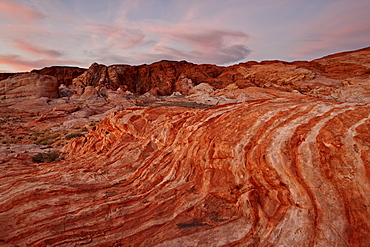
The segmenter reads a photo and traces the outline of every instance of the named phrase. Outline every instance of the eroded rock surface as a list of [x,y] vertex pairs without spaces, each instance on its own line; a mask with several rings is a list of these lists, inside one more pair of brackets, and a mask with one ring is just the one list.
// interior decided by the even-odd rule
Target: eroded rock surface
[[0,97],[12,98],[27,97],[43,97],[54,98],[58,97],[58,82],[56,78],[52,76],[42,75],[35,73],[23,73],[25,74],[16,75],[8,78],[4,80],[0,81]]
[[23,165],[16,163],[4,170],[0,177],[2,186],[0,220],[4,222],[1,226],[0,237],[5,243],[20,245],[66,245],[85,244],[92,246],[269,246],[362,246],[369,244],[370,185],[369,181],[370,163],[370,104],[336,103],[306,97],[306,101],[281,99],[263,100],[221,106],[204,110],[180,108],[137,108],[114,113],[103,120],[85,137],[76,139],[63,149],[72,156],[56,164]]
[[68,86],[72,84],[72,80],[80,75],[86,71],[86,69],[77,67],[59,66],[52,66],[50,67],[46,67],[42,69],[36,70],[32,70],[31,72],[37,73],[43,75],[47,75],[54,76],[58,81],[59,85],[62,84]]
[[[73,87],[98,86],[103,86],[109,89],[116,90],[120,88],[124,91],[128,90],[139,95],[149,92],[153,95],[158,96],[170,95],[174,92],[180,92],[184,95],[191,94],[192,87],[205,82],[216,89],[221,89],[233,84],[240,88],[257,87],[272,88],[289,92],[296,91],[300,93],[324,99],[359,102],[358,96],[348,97],[348,95],[342,97],[343,81],[354,79],[370,79],[370,48],[365,48],[360,50],[336,54],[311,61],[286,62],[276,61],[248,62],[226,67],[206,64],[198,65],[183,61],[179,62],[173,61],[162,61],[147,65],[132,66],[128,65],[115,65],[107,66],[95,63],[90,66],[89,70],[73,80]],[[364,91],[364,87],[360,84],[352,87],[357,92]],[[365,93],[362,97],[370,98]]]

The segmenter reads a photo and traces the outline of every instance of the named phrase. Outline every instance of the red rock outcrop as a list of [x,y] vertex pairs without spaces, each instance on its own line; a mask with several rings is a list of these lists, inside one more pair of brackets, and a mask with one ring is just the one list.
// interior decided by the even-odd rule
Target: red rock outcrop
[[77,67],[59,66],[53,66],[49,67],[46,67],[42,69],[38,70],[32,70],[31,72],[37,73],[43,75],[47,75],[54,76],[58,81],[59,85],[63,84],[67,86],[69,86],[72,84],[72,80],[82,74],[86,71],[86,69]]
[[[50,75],[57,78],[58,83],[73,87],[83,87],[87,86],[104,87],[114,90],[120,88],[124,91],[128,90],[139,95],[149,92],[154,95],[170,95],[174,92],[180,92],[185,95],[189,93],[189,85],[197,85],[201,83],[207,83],[219,90],[231,84],[236,84],[238,88],[257,87],[263,87],[274,88],[285,91],[297,91],[320,98],[333,99],[344,101],[357,98],[362,96],[347,97],[341,98],[342,81],[354,78],[370,78],[370,47],[359,50],[335,54],[311,61],[304,61],[290,62],[276,61],[248,62],[226,67],[206,64],[197,65],[184,61],[162,61],[147,65],[132,66],[128,65],[115,65],[107,66],[95,63],[91,65],[88,70],[75,67],[54,66],[32,71],[43,75]],[[351,90],[358,92],[364,91],[363,86],[352,86]],[[0,74],[0,79],[5,78],[12,74]]]
[[337,79],[345,79],[351,77],[365,76],[368,77],[370,73],[370,47],[369,47],[358,50],[339,53],[334,54],[318,59],[311,61],[310,64],[311,68],[316,69],[325,76],[330,78]]
[[[161,61],[148,65],[133,66],[127,65],[117,65],[107,66],[95,63],[91,65],[88,71],[73,80],[73,86],[77,87],[94,86],[103,86],[115,90],[120,87],[126,90],[139,94],[143,94],[155,89],[158,95],[169,95],[176,91],[184,90],[181,85],[184,78],[189,78],[195,85],[203,82],[211,84],[216,84],[218,88],[222,87],[217,78],[222,72],[224,68],[213,65],[197,65],[183,61],[179,62],[173,61]],[[230,81],[226,81],[227,84],[232,82]]]
[[[140,66],[118,65],[109,66],[94,64],[85,72],[76,68],[49,67],[42,70],[44,74],[22,73],[0,82],[0,107],[0,246],[275,246],[367,246],[370,241],[370,198],[370,92],[370,47],[361,50],[332,55],[309,62],[302,61],[289,63],[278,61],[250,62],[227,67],[165,61]],[[31,157],[37,153],[59,151],[69,137],[86,136],[71,141],[63,149],[64,155],[55,163],[35,163]],[[61,82],[75,88],[60,87],[62,98],[52,99],[51,93],[39,94],[48,91],[56,93]],[[210,107],[202,104],[223,105],[203,110],[168,106]],[[156,97],[181,91],[169,97]],[[38,82],[51,80],[51,85]],[[57,89],[49,90],[52,83]],[[144,95],[136,96],[128,91]]]
[[102,86],[114,90],[120,88],[140,95],[149,92],[154,95],[170,95],[174,92],[180,92],[187,95],[190,89],[187,84],[196,85],[203,83],[207,83],[217,89],[225,88],[227,85],[234,84],[239,88],[254,87],[265,87],[274,88],[285,91],[297,91],[317,97],[328,99],[338,99],[338,91],[342,86],[342,80],[357,77],[369,78],[370,48],[329,56],[311,61],[284,62],[276,61],[248,62],[226,67],[206,64],[198,65],[182,61],[162,61],[147,65],[134,66],[126,65],[115,65],[107,66],[95,63],[83,74],[73,80],[73,87]]
[[18,75],[23,73],[0,73],[0,81],[8,78],[12,76]]
[[52,76],[42,75],[35,73],[26,73],[15,76],[13,76],[4,80],[0,81],[0,95],[4,95],[7,98],[30,97],[43,97],[54,98],[58,97],[58,83],[56,78]]
[[4,163],[0,179],[0,238],[3,244],[23,246],[69,246],[73,245],[102,246],[367,246],[370,241],[370,154],[370,104],[350,103],[339,103],[307,97],[298,99],[284,99],[256,100],[244,103],[224,105],[203,110],[177,107],[139,108],[116,112],[101,121],[87,136],[76,139],[63,149],[72,155],[58,163],[40,164]]

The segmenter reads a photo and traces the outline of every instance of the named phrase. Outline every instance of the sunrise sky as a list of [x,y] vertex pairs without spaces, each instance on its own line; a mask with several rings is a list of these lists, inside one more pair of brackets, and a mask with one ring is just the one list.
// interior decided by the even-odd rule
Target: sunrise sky
[[299,60],[310,60],[338,52],[357,49],[370,46],[370,0],[126,0],[0,0],[0,72],[24,71],[55,65],[63,65],[87,67],[94,62],[106,64],[148,64],[162,59],[173,60],[185,60],[196,63],[208,63],[222,65],[228,65],[253,60],[258,61],[276,59],[288,61]]

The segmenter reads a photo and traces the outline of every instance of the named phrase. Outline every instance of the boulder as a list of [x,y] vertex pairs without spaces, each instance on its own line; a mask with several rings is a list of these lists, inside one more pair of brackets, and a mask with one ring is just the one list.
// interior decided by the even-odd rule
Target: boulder
[[71,97],[76,90],[77,92],[77,88],[69,88],[63,84],[62,83],[59,87],[59,96],[62,97]]
[[215,88],[210,85],[207,83],[200,83],[189,90],[189,94],[202,94],[207,93],[209,94],[213,92],[214,90],[215,92]]
[[188,95],[190,92],[190,91],[194,86],[192,80],[184,76],[181,76],[179,80],[175,83],[175,91],[179,92],[184,95]]
[[118,106],[124,107],[125,108],[134,107],[135,105],[135,104],[128,100],[124,95],[119,93],[115,91],[109,91],[107,94],[107,101],[112,104]]
[[95,110],[89,107],[82,107],[78,109],[79,110],[73,112],[70,116],[72,118],[77,118],[75,119],[82,118],[86,118],[93,115],[97,113]]
[[146,99],[149,100],[156,100],[156,97],[152,94],[149,92],[146,93],[140,96],[140,98]]
[[98,122],[100,121],[107,116],[113,113],[118,111],[122,111],[123,109],[123,107],[119,106],[115,106],[117,107],[108,110],[103,113],[94,115],[89,117],[89,121],[94,122]]
[[96,87],[90,86],[86,86],[84,89],[84,91],[80,98],[80,100],[83,100],[94,99],[98,97],[98,91],[94,88]]
[[91,122],[86,118],[76,118],[78,119],[74,119],[63,122],[63,127],[67,129],[79,128],[84,126],[89,123]]
[[32,97],[37,97],[58,98],[58,82],[56,78],[52,76],[44,75],[40,75],[36,73],[26,73],[10,77],[0,82],[0,95],[3,95],[7,98]]

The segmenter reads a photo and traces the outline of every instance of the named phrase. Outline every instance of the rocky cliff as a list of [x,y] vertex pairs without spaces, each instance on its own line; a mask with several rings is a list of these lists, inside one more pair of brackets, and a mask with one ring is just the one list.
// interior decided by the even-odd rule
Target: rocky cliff
[[[59,84],[63,84],[68,86],[71,85],[73,79],[77,77],[86,71],[86,69],[77,67],[61,66],[50,66],[52,67],[47,67],[40,69],[35,69],[30,72],[35,73],[37,73],[43,75],[47,75],[56,77],[59,83]],[[21,73],[0,73],[0,81],[9,78],[9,77],[17,75],[27,73],[25,72]]]
[[133,66],[127,65],[115,65],[107,66],[95,63],[91,65],[88,71],[73,80],[73,86],[77,87],[94,86],[103,86],[115,90],[120,87],[125,90],[128,90],[134,93],[143,94],[150,91],[154,94],[161,95],[169,95],[176,91],[183,90],[180,84],[184,78],[191,80],[193,84],[208,83],[219,88],[234,82],[229,78],[225,78],[221,81],[219,77],[223,72],[225,68],[214,65],[197,65],[183,61],[179,62],[173,61],[161,61],[148,65]]
[[102,86],[115,90],[119,88],[138,94],[149,92],[155,95],[169,95],[176,91],[185,94],[189,92],[183,84],[184,79],[195,85],[206,82],[217,89],[225,88],[227,85],[234,84],[239,88],[254,87],[263,87],[274,88],[285,91],[291,91],[295,90],[303,93],[325,98],[338,99],[338,91],[343,85],[342,81],[351,78],[369,78],[370,65],[370,47],[361,50],[337,54],[307,62],[308,61],[287,62],[277,61],[249,62],[227,67],[222,67],[207,64],[197,65],[183,61],[179,62],[173,61],[163,61],[147,65],[134,66],[124,65],[115,65],[107,66],[95,63],[84,73],[72,81],[73,87]]
[[[335,54],[311,61],[302,61],[290,62],[276,61],[248,62],[226,67],[207,64],[198,65],[184,61],[162,61],[147,65],[132,66],[128,65],[105,65],[93,63],[88,70],[76,67],[54,66],[31,71],[43,75],[48,75],[56,77],[59,84],[63,84],[69,87],[82,88],[87,86],[102,87],[114,90],[120,89],[140,95],[149,92],[153,95],[170,95],[176,91],[186,95],[189,93],[189,85],[193,86],[202,83],[207,83],[217,89],[221,89],[231,84],[235,84],[239,88],[256,87],[273,88],[283,91],[295,91],[321,98],[348,101],[349,97],[345,96],[345,99],[341,99],[342,87],[347,85],[349,80],[354,84],[361,84],[353,81],[368,79],[370,75],[370,47],[359,50]],[[362,86],[352,86],[351,90],[356,87],[355,91],[361,94],[363,90]],[[0,79],[5,78],[13,74],[2,73]]]
[[0,81],[8,78],[15,75],[19,74],[21,73],[0,73]]
[[46,67],[42,69],[38,70],[32,70],[31,72],[37,73],[42,75],[46,75],[53,76],[58,80],[59,85],[62,84],[68,86],[72,84],[72,80],[82,74],[86,71],[86,69],[77,67],[57,66],[52,66],[50,67]]

